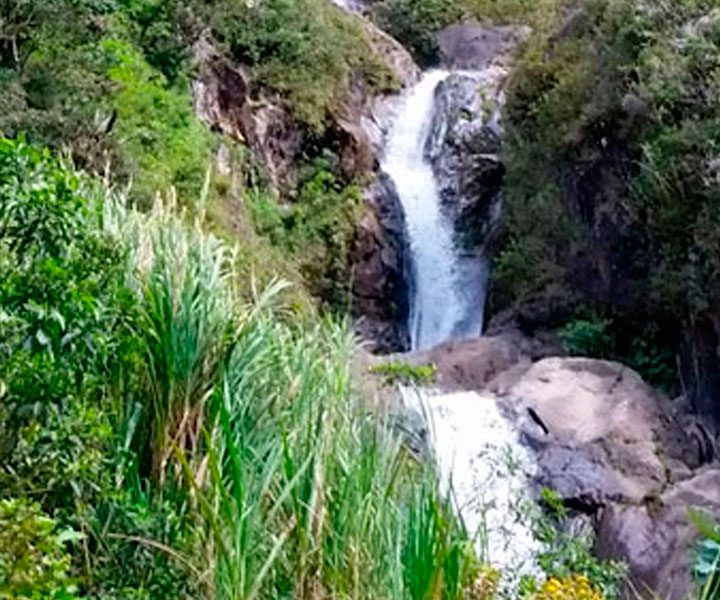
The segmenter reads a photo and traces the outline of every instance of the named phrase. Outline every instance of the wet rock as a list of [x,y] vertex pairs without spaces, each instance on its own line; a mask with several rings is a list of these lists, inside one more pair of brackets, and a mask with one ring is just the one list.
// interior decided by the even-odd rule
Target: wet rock
[[352,313],[356,321],[356,330],[365,339],[370,350],[379,353],[387,353],[407,350],[409,346],[408,320],[411,277],[409,251],[405,230],[405,220],[402,206],[392,183],[387,177],[381,175],[375,183],[366,190],[367,213],[357,226],[350,253],[350,261],[353,280],[352,289],[353,298]]
[[468,250],[482,250],[494,240],[501,212],[504,168],[500,158],[501,139],[500,122],[500,109],[503,99],[502,89],[506,75],[505,69],[516,47],[530,33],[527,28],[510,26],[502,27],[484,27],[472,24],[456,24],[443,29],[437,36],[442,67],[465,70],[445,79],[438,87],[436,94],[436,110],[425,151],[432,164],[440,189],[441,198],[446,211],[455,224],[459,242]]
[[436,36],[437,43],[439,48],[440,62],[443,67],[448,69],[481,70],[493,65],[506,64],[509,58],[519,43],[527,39],[531,32],[528,27],[516,26],[501,26],[491,27],[474,24],[455,24],[442,29]]
[[[699,534],[688,518],[688,508],[701,509],[720,519],[720,469],[708,468],[679,483],[660,495],[641,505],[612,504],[603,511],[598,528],[598,550],[605,556],[622,557],[627,561],[634,586],[643,598],[662,598],[666,600],[682,600],[689,597],[693,587],[691,582],[692,548]],[[654,590],[654,594],[646,593],[646,589]]]
[[426,156],[432,163],[444,209],[453,221],[462,245],[468,249],[484,246],[491,242],[499,222],[502,201],[501,194],[504,170],[500,157],[500,129],[499,125],[501,98],[500,86],[505,74],[501,69],[475,74],[454,73],[439,84],[436,94],[436,108],[425,150]]

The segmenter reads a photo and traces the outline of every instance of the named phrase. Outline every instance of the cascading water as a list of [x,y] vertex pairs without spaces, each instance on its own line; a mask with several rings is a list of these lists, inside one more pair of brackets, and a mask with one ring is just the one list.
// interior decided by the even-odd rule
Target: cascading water
[[[413,265],[413,279],[409,328],[413,351],[428,348],[447,341],[477,337],[481,334],[486,278],[484,257],[475,255],[466,256],[458,246],[453,223],[441,205],[439,187],[427,150],[436,109],[436,88],[453,73],[434,69],[425,73],[420,82],[404,96],[388,135],[381,167],[393,181],[404,210]],[[533,572],[537,548],[531,531],[517,506],[527,491],[527,480],[533,469],[532,457],[520,443],[517,433],[502,413],[495,398],[470,392],[445,394],[427,389],[403,389],[406,405],[426,416],[434,452],[445,489],[450,493],[470,533],[477,541],[478,553],[491,564],[503,570],[508,585],[515,575]],[[489,81],[499,88],[503,72],[489,68],[487,73],[476,73],[473,82]]]
[[479,337],[482,328],[483,282],[481,261],[463,259],[455,244],[453,225],[441,210],[438,188],[432,166],[426,156],[425,149],[435,111],[435,91],[439,83],[450,75],[448,71],[435,70],[425,73],[421,80],[405,97],[389,134],[381,166],[383,170],[393,181],[404,209],[414,269],[409,330],[413,350],[428,348],[449,340]]
[[[417,85],[406,93],[396,111],[394,121],[387,135],[381,167],[393,182],[404,211],[413,266],[409,323],[412,350],[419,350],[452,340],[477,337],[481,335],[487,273],[484,258],[472,253],[466,254],[458,246],[453,222],[441,206],[439,185],[429,156],[442,150],[436,143],[442,132],[432,130],[437,110],[436,93],[438,85],[452,75],[451,71],[433,70],[425,73]],[[518,507],[524,496],[533,465],[529,452],[520,444],[518,435],[501,411],[496,398],[471,392],[443,394],[434,390],[403,388],[406,406],[425,416],[442,483],[451,496],[483,560],[504,571],[504,585],[510,585],[520,574],[533,573],[537,547],[530,528]],[[492,66],[484,72],[472,73],[470,79],[478,86],[489,83],[498,93],[504,72]],[[362,11],[362,0],[331,0],[338,6],[355,13]],[[495,119],[499,112],[491,111],[490,119]]]

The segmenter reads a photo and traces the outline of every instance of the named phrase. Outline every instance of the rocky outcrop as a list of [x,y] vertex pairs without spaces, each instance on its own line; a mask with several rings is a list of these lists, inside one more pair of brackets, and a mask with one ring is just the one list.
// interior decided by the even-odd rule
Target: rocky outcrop
[[660,494],[676,479],[686,475],[688,465],[696,467],[700,464],[699,451],[683,430],[669,402],[646,385],[636,373],[617,363],[577,358],[550,358],[538,362],[514,381],[501,382],[494,390],[517,415],[526,443],[535,450],[540,468],[539,484],[556,490],[570,504],[592,513],[612,503],[641,503]]
[[[218,50],[207,33],[194,46],[194,59],[197,75],[192,84],[196,113],[212,128],[230,138],[248,145],[259,159],[271,186],[282,193],[291,191],[296,185],[298,167],[309,146],[316,143],[311,133],[294,119],[289,107],[279,98],[264,90],[255,89],[246,68],[229,62]],[[353,280],[353,315],[357,320],[357,329],[377,352],[404,351],[408,343],[406,331],[409,277],[402,208],[390,183],[381,178],[366,191],[367,209],[355,232],[349,259]],[[358,14],[357,21],[363,28],[373,51],[384,60],[396,83],[395,87],[381,92],[372,87],[362,74],[356,74],[348,91],[331,116],[322,145],[337,151],[342,169],[348,178],[367,176],[374,171],[399,91],[418,80],[420,72],[409,53],[396,41]]]
[[390,122],[398,91],[412,85],[419,79],[420,71],[410,54],[393,38],[378,28],[371,21],[358,14],[354,16],[363,28],[374,52],[381,57],[397,82],[397,87],[378,94],[369,92],[367,82],[361,74],[356,76],[347,95],[341,103],[332,127],[337,141],[337,146],[345,172],[354,174],[367,173],[373,170],[376,164],[376,158],[382,150],[384,137]]
[[470,24],[458,24],[443,29],[437,36],[442,67],[459,71],[443,81],[436,91],[437,106],[425,152],[432,165],[437,178],[444,208],[454,222],[460,243],[467,249],[481,249],[492,242],[499,222],[502,202],[501,194],[504,170],[500,157],[501,144],[500,113],[503,97],[502,89],[507,75],[506,67],[518,43],[529,34],[525,27],[486,27]]
[[368,208],[364,217],[357,226],[350,254],[350,262],[352,266],[352,312],[358,333],[365,339],[369,350],[382,354],[407,350],[409,346],[408,322],[411,274],[404,215],[400,201],[392,183],[387,177],[380,175],[375,183],[368,188],[365,195]]
[[[247,144],[260,160],[271,185],[278,191],[292,190],[296,183],[298,165],[310,146],[318,142],[314,133],[295,119],[290,108],[284,100],[270,91],[254,86],[247,69],[228,60],[217,48],[209,33],[204,33],[193,46],[193,57],[196,76],[192,83],[193,96],[197,115],[212,128],[233,139]],[[342,169],[349,178],[370,173],[374,168],[395,93],[419,78],[419,70],[409,53],[395,40],[380,30],[364,17],[357,15],[357,20],[364,29],[372,51],[384,61],[396,83],[388,90],[376,90],[361,73],[356,74],[346,94],[329,117],[328,127],[321,144],[338,152]]]
[[192,84],[193,97],[197,114],[208,126],[233,140],[247,144],[261,160],[270,183],[276,189],[286,189],[294,187],[298,161],[302,153],[305,133],[292,116],[288,107],[281,99],[265,94],[255,97],[249,74],[244,68],[229,61],[218,51],[209,34],[204,34],[196,43],[193,50],[197,75]]
[[493,65],[506,65],[519,43],[527,39],[532,31],[528,27],[516,26],[485,26],[469,23],[451,25],[443,29],[435,36],[439,50],[440,64],[445,68],[463,70],[481,70]]
[[457,73],[451,75],[440,84],[436,92],[436,110],[424,153],[432,164],[439,187],[443,208],[453,221],[462,245],[469,249],[481,247],[491,242],[498,225],[501,212],[502,200],[501,194],[504,172],[500,157],[500,140],[499,113],[501,101],[500,87],[506,71],[498,69],[475,74]]
[[551,349],[512,331],[501,335],[445,345],[405,357],[412,364],[434,363],[438,369],[437,386],[446,391],[469,390],[482,392],[484,398],[494,397],[520,431],[522,442],[532,450],[538,468],[534,484],[555,489],[572,511],[590,522],[596,534],[596,550],[603,556],[627,561],[634,586],[640,591],[651,588],[669,600],[682,600],[690,589],[690,551],[698,536],[687,515],[690,507],[699,507],[720,518],[720,469],[705,464],[714,457],[711,441],[695,420],[678,411],[676,405],[644,383],[637,373],[617,363],[581,358],[536,358]]
[[691,579],[693,548],[698,538],[698,532],[688,517],[688,508],[704,511],[717,518],[720,514],[720,468],[707,468],[669,488],[666,492],[642,505],[610,504],[603,512],[598,525],[598,551],[603,555],[613,557],[624,557],[631,569],[630,575],[634,590],[633,598],[673,600],[685,600],[694,586]]

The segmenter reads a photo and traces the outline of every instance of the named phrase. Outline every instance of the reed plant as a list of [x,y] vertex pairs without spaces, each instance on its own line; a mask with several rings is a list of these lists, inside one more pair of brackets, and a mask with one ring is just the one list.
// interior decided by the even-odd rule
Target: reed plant
[[440,492],[433,465],[418,463],[392,432],[379,411],[364,404],[354,389],[349,366],[356,343],[346,323],[320,318],[304,323],[281,307],[286,284],[274,281],[265,291],[255,291],[252,302],[244,302],[238,289],[255,286],[240,279],[235,252],[220,240],[189,224],[167,204],[159,204],[148,214],[139,214],[112,197],[106,200],[105,225],[128,243],[128,284],[140,299],[136,333],[141,352],[144,387],[141,423],[135,427],[137,453],[151,456],[150,481],[166,497],[176,495],[192,528],[196,545],[185,558],[199,574],[207,597],[231,600],[266,598],[405,598],[414,600],[461,598],[473,567],[466,533]]

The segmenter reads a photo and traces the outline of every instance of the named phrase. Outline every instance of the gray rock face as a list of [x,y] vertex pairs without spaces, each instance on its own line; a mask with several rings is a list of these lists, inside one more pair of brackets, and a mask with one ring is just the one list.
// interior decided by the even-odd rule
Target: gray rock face
[[245,69],[226,60],[216,49],[208,34],[200,38],[194,47],[194,61],[198,73],[192,84],[193,95],[196,113],[206,124],[231,139],[245,143],[256,153],[263,163],[270,182],[276,190],[294,187],[298,160],[302,152],[304,133],[298,126],[284,102],[278,98],[263,96],[258,99],[252,99],[250,78]]
[[[634,585],[643,599],[685,600],[693,586],[691,579],[693,546],[697,541],[698,533],[688,518],[688,509],[693,508],[705,511],[718,517],[720,513],[720,468],[709,468],[700,471],[690,478],[677,484],[649,503],[642,505],[611,504],[603,511],[598,528],[598,550],[604,555],[625,557],[631,568],[631,577]],[[654,591],[656,595],[649,593],[648,589]]]
[[454,73],[441,83],[436,92],[436,109],[425,151],[427,157],[432,164],[439,186],[442,203],[447,214],[453,220],[460,242],[468,249],[482,247],[491,242],[498,226],[502,202],[501,194],[504,171],[500,158],[501,143],[499,122],[501,98],[500,87],[506,72],[499,69],[476,74]]
[[[240,65],[232,63],[218,50],[210,34],[206,33],[196,43],[192,51],[196,75],[192,83],[194,103],[197,115],[212,128],[233,139],[247,144],[261,160],[271,184],[277,190],[292,190],[296,183],[298,165],[311,135],[307,129],[295,120],[289,107],[279,96],[254,88],[248,72]],[[362,74],[357,73],[346,96],[339,101],[328,126],[327,142],[338,149],[343,170],[349,177],[370,173],[375,165],[388,115],[397,89],[370,92],[368,83]],[[380,30],[364,17],[357,15],[358,21],[365,30],[372,50],[385,61],[388,68],[394,75],[399,88],[411,85],[419,76],[419,70],[409,53],[395,40]]]
[[387,177],[380,176],[377,182],[366,190],[367,212],[357,227],[350,254],[353,281],[352,290],[353,297],[352,311],[358,333],[366,340],[368,349],[374,352],[383,354],[407,350],[409,346],[408,320],[410,291],[408,286],[411,280],[409,252],[403,209],[393,185]]
[[436,37],[439,49],[441,66],[450,69],[475,70],[482,70],[492,65],[505,64],[519,43],[527,39],[531,32],[528,27],[510,26],[489,27],[468,23],[448,26],[439,32]]

